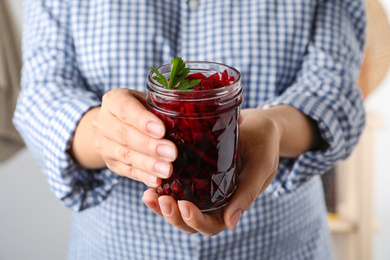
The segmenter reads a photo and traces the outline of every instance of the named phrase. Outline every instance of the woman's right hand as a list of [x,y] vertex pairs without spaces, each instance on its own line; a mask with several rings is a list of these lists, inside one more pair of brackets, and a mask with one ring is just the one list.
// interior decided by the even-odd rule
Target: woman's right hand
[[161,178],[168,178],[172,173],[172,162],[177,158],[177,150],[175,145],[171,141],[163,139],[165,132],[165,127],[163,123],[160,119],[147,109],[146,94],[141,92],[127,89],[115,89],[110,91],[103,96],[101,107],[94,108],[87,112],[80,122],[75,134],[72,146],[72,153],[77,162],[85,168],[98,168],[107,167],[118,175],[130,178],[137,181],[140,181],[151,187],[158,187],[161,183]]

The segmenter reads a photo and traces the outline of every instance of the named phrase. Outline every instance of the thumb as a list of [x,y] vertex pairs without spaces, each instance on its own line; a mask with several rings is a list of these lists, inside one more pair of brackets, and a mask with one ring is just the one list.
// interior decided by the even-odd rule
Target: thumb
[[261,172],[260,168],[251,168],[242,171],[239,176],[237,188],[231,200],[225,208],[224,213],[224,221],[226,225],[230,230],[234,230],[241,217],[245,211],[249,209],[257,198],[266,188],[272,181],[275,175],[276,170],[270,173]]

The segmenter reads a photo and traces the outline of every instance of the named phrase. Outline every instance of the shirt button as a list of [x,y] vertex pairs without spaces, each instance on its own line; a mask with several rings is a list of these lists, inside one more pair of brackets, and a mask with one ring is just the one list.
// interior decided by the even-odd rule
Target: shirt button
[[188,0],[187,3],[190,10],[195,11],[197,8],[198,10],[198,8],[200,4],[199,0]]

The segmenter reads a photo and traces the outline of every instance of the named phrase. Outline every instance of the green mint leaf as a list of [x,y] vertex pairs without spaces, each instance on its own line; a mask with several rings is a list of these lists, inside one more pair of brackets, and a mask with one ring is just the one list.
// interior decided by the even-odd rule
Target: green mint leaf
[[171,72],[168,88],[172,89],[173,88],[188,76],[190,69],[185,67],[184,61],[179,57],[177,57],[171,60]]
[[158,82],[163,85],[167,88],[168,88],[168,83],[166,78],[153,66],[152,70],[153,68],[153,71],[158,75],[154,77],[152,78],[154,79]]
[[187,79],[183,81],[182,81],[178,87],[175,89],[180,90],[189,90],[196,86],[200,84],[201,80],[202,79],[196,79],[189,81]]

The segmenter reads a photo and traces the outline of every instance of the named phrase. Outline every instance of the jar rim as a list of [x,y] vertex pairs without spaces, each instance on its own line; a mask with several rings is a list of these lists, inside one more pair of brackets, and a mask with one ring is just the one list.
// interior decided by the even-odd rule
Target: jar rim
[[[231,66],[222,63],[209,61],[185,61],[184,64],[207,64],[221,66],[233,71],[237,74],[233,83],[229,84],[229,85],[218,88],[206,90],[201,90],[195,91],[201,95],[206,95],[211,94],[215,95],[216,92],[223,92],[230,87],[235,85],[241,81],[241,73],[235,68]],[[184,90],[170,89],[164,87],[153,78],[156,74],[152,69],[148,76],[148,81],[153,87],[154,91],[167,94],[169,93],[173,95],[179,94],[184,94],[188,93],[188,90]],[[157,67],[158,72],[163,68],[170,67],[172,64],[165,64]],[[191,68],[198,70],[203,70],[201,69],[208,70],[204,68]],[[190,92],[194,95],[194,90]],[[149,84],[147,84],[148,89],[149,88]]]

